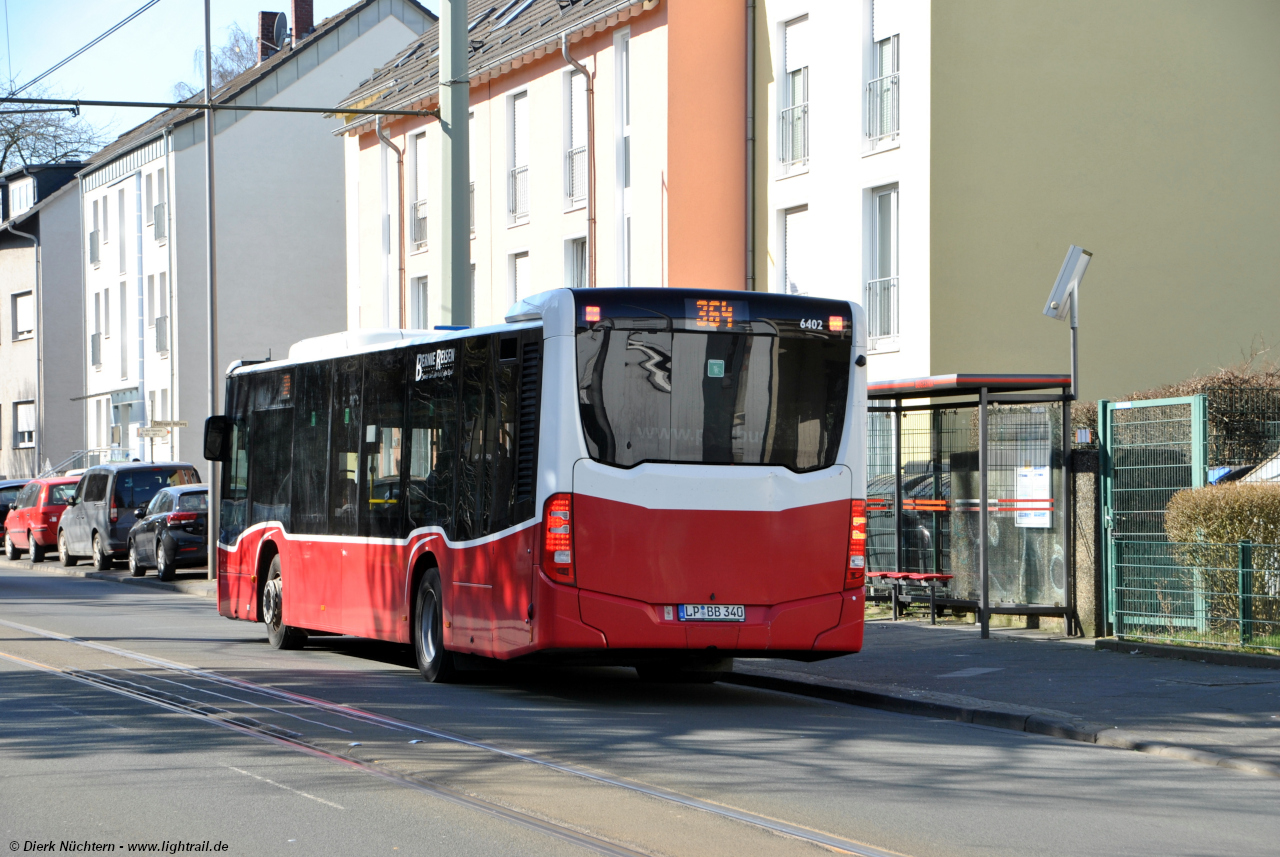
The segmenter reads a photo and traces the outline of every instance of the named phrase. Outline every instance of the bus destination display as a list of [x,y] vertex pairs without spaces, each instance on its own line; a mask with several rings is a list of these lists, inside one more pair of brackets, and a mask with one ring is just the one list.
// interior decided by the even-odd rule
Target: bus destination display
[[735,318],[739,323],[749,321],[750,315],[746,301],[703,298],[690,298],[685,300],[686,308],[686,317],[692,321],[695,329],[711,331],[726,331],[735,329]]

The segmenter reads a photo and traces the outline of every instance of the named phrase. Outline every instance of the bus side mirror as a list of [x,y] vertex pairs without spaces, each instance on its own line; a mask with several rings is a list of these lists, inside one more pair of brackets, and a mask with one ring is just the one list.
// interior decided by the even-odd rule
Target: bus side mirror
[[225,415],[208,417],[205,424],[204,443],[204,456],[206,460],[213,461],[226,462],[230,460],[230,447],[231,421]]

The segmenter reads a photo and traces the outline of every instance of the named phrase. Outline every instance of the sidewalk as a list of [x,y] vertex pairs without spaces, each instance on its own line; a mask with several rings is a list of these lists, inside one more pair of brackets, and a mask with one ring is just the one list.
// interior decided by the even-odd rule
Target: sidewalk
[[904,712],[1052,735],[1280,776],[1280,670],[1231,666],[1152,657],[1127,646],[1120,652],[1097,649],[1093,640],[1066,639],[1038,631],[993,629],[991,639],[981,640],[976,625],[929,625],[927,620],[868,621],[863,652],[812,664],[776,660],[738,659],[732,681]]
[[207,567],[200,567],[176,570],[174,581],[163,582],[158,579],[154,569],[150,569],[144,577],[134,578],[122,562],[117,568],[105,572],[97,571],[89,561],[82,561],[77,565],[69,568],[62,565],[55,553],[41,563],[33,563],[27,557],[14,561],[0,557],[0,565],[21,568],[36,571],[88,578],[139,586],[146,588],[216,599],[216,582],[207,578]]

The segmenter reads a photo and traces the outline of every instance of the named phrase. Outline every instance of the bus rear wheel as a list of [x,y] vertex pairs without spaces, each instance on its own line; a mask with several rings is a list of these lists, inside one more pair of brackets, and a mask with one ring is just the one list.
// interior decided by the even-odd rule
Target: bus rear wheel
[[429,682],[448,682],[455,676],[455,670],[452,654],[443,645],[443,614],[442,589],[438,570],[430,567],[419,584],[416,599],[413,630],[413,642],[416,660],[423,677]]
[[272,648],[286,650],[302,648],[307,639],[307,634],[304,630],[286,625],[284,621],[282,575],[280,559],[278,555],[272,559],[262,598],[262,616],[268,632],[268,640]]

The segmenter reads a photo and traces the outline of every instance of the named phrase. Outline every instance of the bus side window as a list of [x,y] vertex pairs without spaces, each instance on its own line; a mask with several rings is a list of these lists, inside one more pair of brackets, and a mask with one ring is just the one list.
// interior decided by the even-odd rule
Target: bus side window
[[464,339],[461,344],[462,370],[462,385],[460,401],[460,435],[458,462],[455,537],[458,541],[484,536],[484,524],[487,514],[485,473],[488,469],[485,439],[485,395],[488,382],[492,336],[480,336]]
[[254,407],[251,426],[253,442],[250,452],[250,524],[262,522],[279,522],[288,532],[290,528],[291,469],[293,437],[292,379],[293,369],[283,371],[257,374],[254,384]]
[[[412,356],[410,366],[415,368],[410,374],[409,437],[408,528],[440,527],[451,538],[454,534],[453,522],[455,467],[457,456],[457,391],[459,378],[454,361],[431,362],[431,367],[418,374],[416,367],[430,352]],[[457,345],[451,341],[445,350],[456,349]]]
[[328,533],[332,535],[357,535],[357,483],[361,434],[361,406],[362,358],[358,356],[335,360],[330,432],[329,459]]
[[234,545],[245,528],[247,519],[248,481],[248,460],[247,449],[250,381],[244,377],[234,376],[228,381],[226,412],[232,423],[230,460],[222,469],[222,476],[219,539],[225,544]]
[[331,361],[296,366],[294,380],[294,429],[291,532],[314,535],[327,533],[328,459],[330,404],[330,386],[333,369]]
[[360,475],[359,532],[363,537],[395,537],[400,535],[402,510],[401,495],[401,458],[403,449],[405,369],[405,351],[396,350],[366,355],[364,362],[363,407],[363,449]]
[[500,349],[498,360],[494,362],[492,379],[487,391],[485,447],[489,466],[488,482],[492,489],[492,500],[485,533],[495,533],[513,525],[515,500],[516,439],[519,399],[519,364],[516,337],[510,337],[503,345],[510,344],[511,359],[504,360]]

